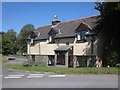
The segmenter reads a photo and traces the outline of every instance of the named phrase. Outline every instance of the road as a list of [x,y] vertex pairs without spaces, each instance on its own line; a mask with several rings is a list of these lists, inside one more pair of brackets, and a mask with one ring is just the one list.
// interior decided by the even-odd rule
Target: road
[[[83,74],[79,75],[70,75],[64,74],[66,75],[60,75],[48,73],[33,72],[23,71],[11,70],[7,70],[3,69],[3,73],[2,74],[4,75],[1,75],[2,79],[2,87],[5,88],[118,88],[118,75],[81,75]],[[21,59],[17,59],[19,60],[11,61],[8,63],[12,62],[17,63],[21,63],[25,60]],[[20,60],[22,61],[19,61]]]

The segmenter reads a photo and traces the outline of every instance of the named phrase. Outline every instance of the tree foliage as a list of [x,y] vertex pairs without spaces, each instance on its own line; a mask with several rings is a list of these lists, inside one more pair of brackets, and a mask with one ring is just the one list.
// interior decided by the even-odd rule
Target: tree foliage
[[[106,65],[110,63],[112,64],[112,62],[118,63],[118,61],[120,54],[119,44],[120,40],[119,38],[120,34],[119,32],[120,26],[120,2],[98,2],[100,3],[96,3],[95,9],[96,9],[100,12],[101,16],[101,19],[99,19],[98,24],[96,27],[96,28],[98,31],[98,35],[99,41],[101,44],[101,49],[99,51],[99,57],[101,57],[103,61],[103,64]],[[114,61],[111,61],[112,60]]]
[[24,53],[28,52],[27,51],[27,40],[28,34],[29,36],[32,32],[33,31],[35,30],[34,26],[31,24],[28,24],[24,25],[20,31],[20,33],[18,35],[17,39],[19,46],[19,50],[21,54]]
[[11,54],[16,54],[16,53],[18,49],[16,45],[17,44],[16,41],[16,33],[13,29],[9,29],[3,36],[2,41],[2,53],[6,55]]
[[0,32],[0,55],[2,52],[2,37],[4,33],[2,32]]
[[31,32],[35,29],[33,25],[31,24],[27,24],[25,25],[21,28],[21,29],[19,34],[17,35],[15,31],[13,30],[15,29],[9,29],[4,35],[3,33],[2,40],[2,54],[6,55],[13,54],[17,54],[19,51],[20,54],[28,52],[27,51],[27,40],[28,34],[29,36]]

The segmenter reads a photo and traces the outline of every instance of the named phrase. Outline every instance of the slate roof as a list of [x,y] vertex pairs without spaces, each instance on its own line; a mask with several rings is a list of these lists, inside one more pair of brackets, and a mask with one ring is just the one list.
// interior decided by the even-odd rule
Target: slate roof
[[71,50],[69,49],[73,47],[69,45],[64,45],[66,46],[60,46],[56,49],[54,50],[55,52],[60,51],[66,51]]
[[50,32],[47,34],[51,35],[54,34],[58,34],[59,32],[59,28],[55,27],[56,28],[51,28]]
[[[86,23],[84,24],[91,26],[89,27],[94,28],[96,20],[97,20],[98,16],[101,16],[99,15],[95,16],[92,16],[85,18],[73,20],[65,22],[60,22],[58,26],[57,24],[57,28],[59,28],[61,33],[62,34],[58,34],[54,37],[57,38],[71,37],[75,36],[75,31],[79,26],[81,23]],[[46,25],[48,26],[43,26],[38,28],[37,30],[41,31],[40,32],[40,36],[35,38],[35,40],[40,40],[49,38],[48,37],[48,33],[50,32],[52,25]],[[27,38],[30,39],[30,37]]]
[[34,30],[30,36],[32,38],[33,38],[37,37],[40,32],[39,30]]

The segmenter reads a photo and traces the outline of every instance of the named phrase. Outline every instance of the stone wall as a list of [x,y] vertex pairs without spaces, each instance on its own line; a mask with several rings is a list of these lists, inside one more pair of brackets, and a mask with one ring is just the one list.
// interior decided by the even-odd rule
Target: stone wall
[[35,65],[42,66],[48,66],[48,56],[43,55],[45,56],[40,56],[36,55],[35,58]]

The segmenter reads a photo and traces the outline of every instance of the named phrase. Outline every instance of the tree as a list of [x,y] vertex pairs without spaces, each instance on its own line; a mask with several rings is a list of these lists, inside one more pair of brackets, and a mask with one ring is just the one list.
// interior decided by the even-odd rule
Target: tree
[[98,2],[100,3],[96,3],[95,9],[97,9],[100,13],[101,15],[97,25],[96,28],[98,30],[97,35],[98,33],[98,57],[100,57],[101,58],[103,62],[103,66],[105,66],[111,62],[111,58],[115,63],[118,63],[119,58],[120,54],[119,44],[120,40],[119,38],[120,34],[119,33],[120,25],[119,20],[120,22],[119,16],[120,18],[120,2]]
[[20,54],[25,53],[27,52],[27,37],[31,34],[33,30],[35,30],[34,26],[31,24],[27,24],[25,25],[24,25],[20,31],[20,32],[17,38],[17,42],[19,45],[19,51],[22,53]]
[[0,54],[2,54],[2,38],[4,34],[4,32],[0,32]]
[[3,36],[2,41],[2,53],[6,55],[11,54],[16,54],[16,53],[18,49],[16,46],[16,33],[13,29],[9,29]]

